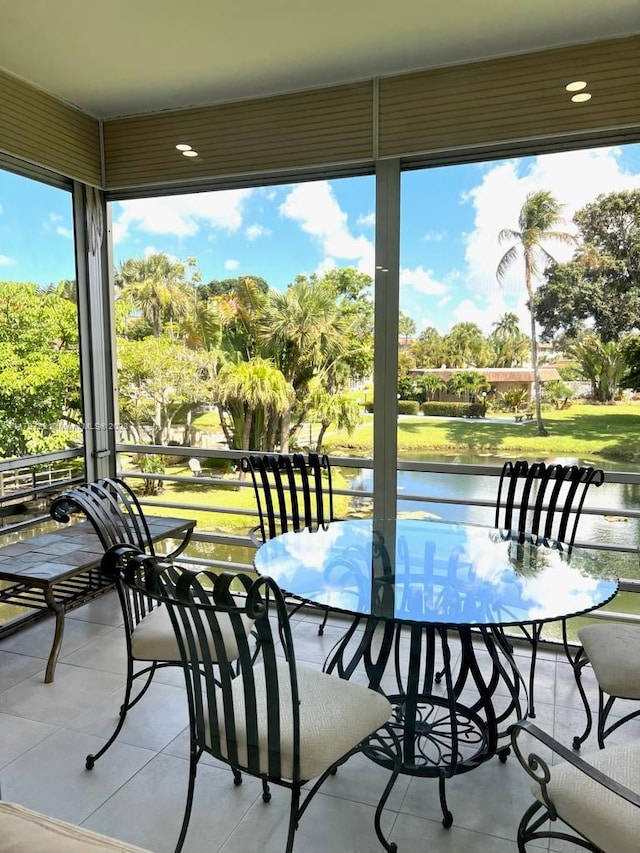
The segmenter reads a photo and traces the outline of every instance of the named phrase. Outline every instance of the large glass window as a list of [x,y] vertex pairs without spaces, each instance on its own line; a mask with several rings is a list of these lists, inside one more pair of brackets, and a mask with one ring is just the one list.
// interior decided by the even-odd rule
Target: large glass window
[[[640,472],[633,434],[640,418],[638,250],[640,235],[640,145],[632,145],[403,172],[401,196],[401,249],[398,400],[398,451],[400,460],[501,465],[505,458],[519,457],[595,465],[609,471]],[[438,517],[490,521],[490,512],[467,503],[491,497],[483,477],[399,471],[399,509],[415,509],[402,494],[460,497],[462,507],[435,502],[420,506]],[[590,516],[581,519],[580,538],[634,546],[638,539],[638,521]],[[640,495],[637,485],[606,483],[593,498],[598,506],[636,509]]]
[[[238,473],[197,453],[198,449],[273,450],[322,450],[336,456],[372,456],[373,359],[374,181],[373,176],[112,202],[120,439],[130,443],[190,447],[193,457],[168,453],[121,457],[121,463],[148,474],[161,472],[178,476],[216,472],[233,479]],[[254,499],[245,488],[233,493],[208,488],[191,497],[191,502],[254,506]],[[197,529],[247,533],[247,518],[202,513]],[[148,479],[142,488],[163,490],[163,498],[189,501],[191,486]],[[338,471],[338,486],[368,488],[358,469]]]
[[[0,169],[0,457],[6,459],[82,445],[78,334],[71,193]],[[9,480],[17,487],[21,473],[4,474],[3,490],[10,489]]]

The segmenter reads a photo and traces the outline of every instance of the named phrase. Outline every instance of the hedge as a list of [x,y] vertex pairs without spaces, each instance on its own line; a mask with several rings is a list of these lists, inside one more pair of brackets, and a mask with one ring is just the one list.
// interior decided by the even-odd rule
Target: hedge
[[419,415],[420,407],[418,402],[414,400],[398,400],[398,415]]
[[454,417],[483,418],[486,414],[486,404],[482,403],[446,402],[424,402],[420,408],[424,416],[441,417]]

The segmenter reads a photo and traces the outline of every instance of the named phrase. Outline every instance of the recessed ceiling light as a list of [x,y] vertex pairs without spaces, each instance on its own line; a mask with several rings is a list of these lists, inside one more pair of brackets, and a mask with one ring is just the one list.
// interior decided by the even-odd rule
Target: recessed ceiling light
[[193,150],[183,150],[182,152],[183,156],[188,157],[196,157],[198,156],[198,152]]
[[573,81],[565,86],[566,91],[571,92],[577,92],[587,87],[587,83],[584,81]]
[[571,101],[578,103],[586,102],[592,98],[591,94],[584,92],[572,96]]
[[177,150],[183,152],[190,151],[192,150],[192,146],[188,144],[184,144],[182,143],[175,146]]

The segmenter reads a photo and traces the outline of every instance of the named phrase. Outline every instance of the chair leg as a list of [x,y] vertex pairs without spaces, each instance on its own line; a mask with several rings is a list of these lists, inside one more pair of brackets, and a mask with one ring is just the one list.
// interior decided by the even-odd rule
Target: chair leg
[[129,657],[127,671],[127,678],[124,699],[119,711],[119,718],[115,728],[111,736],[97,753],[87,755],[85,762],[85,766],[87,770],[91,770],[94,766],[95,762],[108,750],[118,736],[124,724],[129,709],[135,705],[142,697],[149,687],[156,669],[155,662],[151,667],[145,685],[132,702],[131,695],[134,681],[137,676],[133,674],[133,660]]
[[294,784],[291,790],[291,800],[288,833],[285,853],[292,853],[294,844],[295,834],[298,825],[300,798],[300,784]]
[[189,824],[192,809],[198,761],[202,752],[201,750],[195,750],[192,748],[190,756],[188,785],[186,801],[184,814],[180,832],[175,850],[175,853],[180,853],[185,840]]
[[324,630],[328,617],[329,610],[325,610],[322,622],[321,623],[318,628],[318,634],[319,636],[323,636],[324,632]]
[[579,750],[582,744],[588,737],[591,731],[593,720],[591,709],[583,686],[581,677],[583,668],[588,662],[584,649],[580,648],[574,659],[569,658],[573,668],[575,681],[585,709],[586,719],[585,728],[582,734],[574,736],[572,744],[574,750]]

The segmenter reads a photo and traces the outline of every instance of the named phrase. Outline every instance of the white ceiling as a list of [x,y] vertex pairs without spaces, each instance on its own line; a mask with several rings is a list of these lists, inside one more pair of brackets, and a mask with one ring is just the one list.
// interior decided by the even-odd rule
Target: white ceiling
[[640,0],[537,0],[528,4],[517,0],[250,0],[234,3],[228,0],[0,0],[0,67],[96,116],[108,117],[274,94],[461,62],[631,34],[640,33]]

